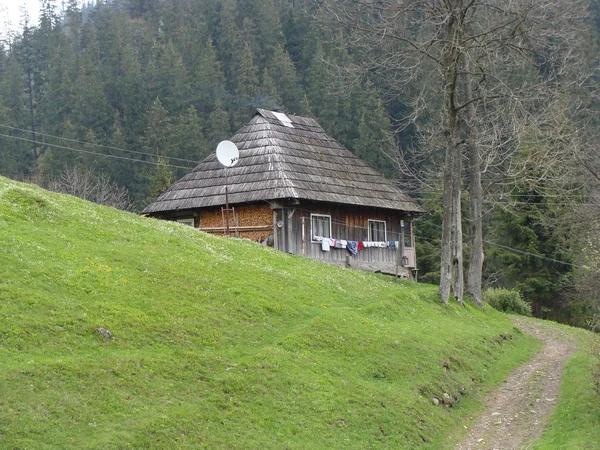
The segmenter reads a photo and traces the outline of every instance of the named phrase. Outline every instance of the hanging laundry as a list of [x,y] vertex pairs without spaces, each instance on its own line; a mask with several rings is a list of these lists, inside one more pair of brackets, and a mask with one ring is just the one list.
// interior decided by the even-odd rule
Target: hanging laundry
[[356,241],[349,241],[351,240],[347,241],[347,249],[352,255],[356,255],[358,252],[358,242]]
[[388,241],[387,244],[388,248],[394,249],[395,247],[396,249],[395,241]]
[[336,248],[345,248],[345,245],[343,245],[343,241],[339,239],[337,239],[336,241],[335,239],[335,244],[333,246]]
[[334,247],[336,247],[336,243],[337,243],[336,239],[331,238],[330,241],[330,247],[336,248]]
[[323,237],[321,236],[314,236],[313,239],[315,241],[321,242],[323,239]]
[[362,241],[359,241],[357,246],[357,250],[360,251],[364,249],[364,245]]
[[347,247],[348,241],[344,240],[339,241],[341,242],[341,248],[346,249]]
[[330,251],[330,246],[331,240],[328,238],[323,238],[322,241],[321,246],[322,244],[322,250],[327,252]]
[[386,242],[380,241],[382,242],[376,242],[372,243],[375,244],[372,246],[379,248],[386,248],[387,246]]

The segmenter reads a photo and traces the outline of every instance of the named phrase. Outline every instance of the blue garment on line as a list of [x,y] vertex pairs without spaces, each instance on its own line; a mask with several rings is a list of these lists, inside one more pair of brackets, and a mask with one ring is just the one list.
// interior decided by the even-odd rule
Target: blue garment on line
[[387,242],[388,248],[396,248],[396,246],[395,241],[389,241]]
[[347,243],[347,249],[352,255],[356,255],[358,252],[358,242],[356,241],[352,241],[348,240]]

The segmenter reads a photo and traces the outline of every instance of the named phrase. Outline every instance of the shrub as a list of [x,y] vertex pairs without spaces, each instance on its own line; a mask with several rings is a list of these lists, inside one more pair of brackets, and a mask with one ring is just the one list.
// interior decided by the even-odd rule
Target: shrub
[[501,288],[488,288],[483,295],[484,301],[494,308],[500,311],[514,313],[527,316],[531,315],[530,305],[524,301],[518,291]]

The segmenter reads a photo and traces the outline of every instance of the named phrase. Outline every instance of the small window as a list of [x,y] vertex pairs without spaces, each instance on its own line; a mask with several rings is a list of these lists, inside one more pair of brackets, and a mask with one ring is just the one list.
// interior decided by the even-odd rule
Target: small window
[[386,240],[386,222],[379,220],[374,220],[368,219],[368,241],[385,242]]
[[407,247],[413,247],[412,230],[412,222],[406,221],[404,221],[404,246]]
[[311,214],[311,236],[314,243],[314,237],[318,236],[326,238],[331,238],[331,216],[329,215]]
[[182,219],[178,219],[177,222],[183,224],[193,227],[195,226],[194,219],[195,218],[186,218]]

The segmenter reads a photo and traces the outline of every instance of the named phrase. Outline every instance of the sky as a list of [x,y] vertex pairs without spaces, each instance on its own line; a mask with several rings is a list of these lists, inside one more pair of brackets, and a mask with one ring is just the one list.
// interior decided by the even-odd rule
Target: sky
[[22,12],[20,11],[24,8],[29,12],[30,22],[32,24],[36,24],[38,19],[38,13],[41,7],[41,0],[0,0],[0,35],[4,38],[10,30],[19,30]]

